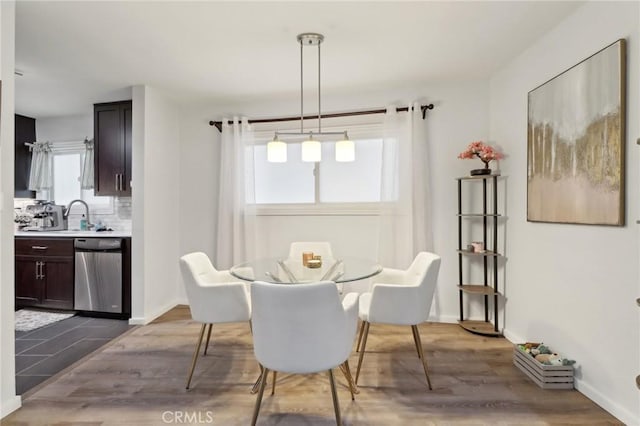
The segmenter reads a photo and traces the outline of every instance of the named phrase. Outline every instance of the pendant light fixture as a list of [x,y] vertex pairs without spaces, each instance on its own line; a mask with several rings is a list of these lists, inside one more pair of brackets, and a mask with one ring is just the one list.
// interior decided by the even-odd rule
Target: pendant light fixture
[[[301,145],[302,157],[302,161],[307,162],[317,162],[321,161],[322,155],[321,142],[313,136],[321,136],[340,135],[344,138],[337,142],[335,147],[336,157],[336,161],[343,162],[354,161],[355,157],[355,149],[353,141],[350,141],[346,131],[338,132],[322,132],[322,125],[321,102],[321,68],[320,45],[324,39],[323,34],[313,33],[302,33],[297,36],[297,40],[300,45],[300,89],[301,93],[300,100],[300,132],[276,132],[273,140],[267,144],[267,158],[269,162],[286,162],[287,158],[286,144],[279,139],[279,135],[291,135],[306,136]],[[310,131],[304,132],[304,108],[303,69],[303,51],[305,46],[317,46],[318,54],[318,128],[317,132]]]
[[287,147],[285,143],[279,140],[277,134],[273,137],[275,138],[267,144],[267,158],[268,162],[282,163],[287,161]]
[[351,162],[355,161],[355,145],[353,141],[349,140],[346,131],[344,134],[344,138],[335,144],[335,158],[337,162]]

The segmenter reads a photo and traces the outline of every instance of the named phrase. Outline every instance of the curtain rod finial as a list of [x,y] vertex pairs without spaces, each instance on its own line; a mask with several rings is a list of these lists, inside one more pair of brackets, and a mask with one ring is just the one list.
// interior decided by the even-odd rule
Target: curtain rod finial
[[425,119],[427,110],[432,110],[434,107],[433,103],[421,106],[422,118]]

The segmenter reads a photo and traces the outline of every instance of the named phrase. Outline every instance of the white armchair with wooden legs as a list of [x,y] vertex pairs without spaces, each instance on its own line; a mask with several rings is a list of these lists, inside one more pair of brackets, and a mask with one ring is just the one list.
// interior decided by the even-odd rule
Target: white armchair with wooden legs
[[251,318],[251,312],[248,283],[240,282],[227,271],[219,271],[214,268],[206,254],[201,252],[193,252],[180,257],[180,267],[190,307],[192,319],[202,323],[198,340],[193,356],[192,363],[187,380],[186,389],[189,389],[204,335],[206,326],[209,325],[204,351],[205,356],[212,332],[212,324],[238,322],[249,322]]
[[348,379],[348,383],[352,398],[355,391],[348,367],[348,360],[357,330],[358,295],[354,293],[347,294],[341,303],[335,283],[327,281],[317,283],[290,285],[254,282],[251,289],[252,321],[255,356],[263,368],[262,379],[253,414],[252,425],[256,424],[269,371],[297,374],[315,373],[325,371],[329,374],[335,414],[337,424],[341,425],[340,412],[333,373],[334,368],[341,367]]
[[374,281],[370,292],[361,294],[359,301],[359,317],[362,321],[358,341],[357,348],[360,352],[356,375],[357,384],[366,348],[367,339],[371,323],[378,323],[411,326],[413,337],[418,355],[421,360],[429,389],[432,389],[428,368],[421,341],[418,325],[423,322],[427,321],[431,307],[438,276],[441,259],[438,255],[427,252],[420,252],[407,270],[384,268],[380,274],[374,277]]

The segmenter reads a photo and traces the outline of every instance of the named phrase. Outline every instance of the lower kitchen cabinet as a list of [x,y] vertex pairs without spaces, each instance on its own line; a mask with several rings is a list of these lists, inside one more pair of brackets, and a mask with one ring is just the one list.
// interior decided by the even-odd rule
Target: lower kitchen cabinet
[[29,306],[62,309],[73,309],[74,291],[74,272],[73,239],[43,238],[15,239],[15,299],[16,309]]
[[[75,294],[75,269],[76,259],[74,245],[74,237],[37,237],[15,236],[15,308],[33,307],[69,310],[74,310]],[[85,315],[127,319],[131,317],[131,237],[114,237],[122,241],[122,313],[111,313],[87,311],[81,311]],[[96,237],[105,238],[100,234],[96,233]]]

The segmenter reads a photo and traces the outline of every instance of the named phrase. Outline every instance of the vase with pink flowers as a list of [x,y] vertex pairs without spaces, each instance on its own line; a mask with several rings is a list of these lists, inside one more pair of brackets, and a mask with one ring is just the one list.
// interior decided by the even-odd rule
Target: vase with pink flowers
[[479,158],[484,164],[484,168],[480,169],[475,169],[470,171],[471,176],[483,175],[487,175],[491,174],[491,170],[489,167],[489,163],[494,160],[499,160],[504,158],[504,155],[491,146],[481,141],[474,141],[469,144],[465,150],[458,155],[458,158],[463,159],[468,159]]

